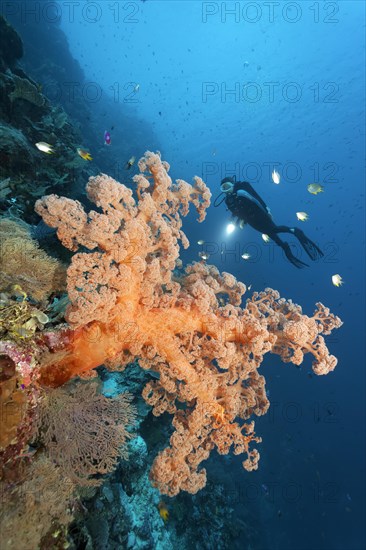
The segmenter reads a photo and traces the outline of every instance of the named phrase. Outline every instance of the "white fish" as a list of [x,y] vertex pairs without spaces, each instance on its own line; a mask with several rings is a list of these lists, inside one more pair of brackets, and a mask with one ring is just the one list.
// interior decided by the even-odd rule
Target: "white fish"
[[339,274],[336,274],[332,276],[332,282],[334,286],[339,287],[343,284],[344,284],[344,282],[342,278]]
[[54,153],[54,149],[53,146],[45,142],[37,142],[35,145],[40,151],[48,154],[52,154]]
[[245,260],[249,260],[250,258],[251,257],[249,253],[244,253],[241,257]]
[[268,243],[270,241],[270,237],[266,234],[262,234],[262,238],[264,241],[264,242]]
[[201,259],[204,260],[208,260],[210,256],[209,255],[207,252],[199,252],[198,254]]
[[280,174],[274,169],[272,173],[272,179],[275,184],[279,184],[280,182]]
[[202,245],[206,242],[205,241],[201,239],[202,240],[198,240],[197,243],[198,245]]

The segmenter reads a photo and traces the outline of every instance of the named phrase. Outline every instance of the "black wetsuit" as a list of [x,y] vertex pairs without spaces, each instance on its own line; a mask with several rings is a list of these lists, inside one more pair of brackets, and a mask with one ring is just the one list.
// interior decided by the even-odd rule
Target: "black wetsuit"
[[249,225],[263,234],[267,234],[272,240],[284,250],[286,256],[291,263],[299,268],[303,267],[307,265],[292,254],[289,244],[283,241],[279,238],[278,233],[291,233],[297,238],[307,254],[313,261],[323,256],[322,252],[313,241],[307,238],[303,231],[297,228],[291,228],[287,226],[279,226],[274,223],[268,207],[249,182],[235,182],[233,192],[226,193],[225,200],[226,205],[233,215],[243,222]]

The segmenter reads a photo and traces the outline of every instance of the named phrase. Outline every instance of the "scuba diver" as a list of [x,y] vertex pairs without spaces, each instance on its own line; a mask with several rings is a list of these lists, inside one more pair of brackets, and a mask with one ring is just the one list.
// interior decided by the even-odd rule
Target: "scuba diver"
[[[292,264],[298,268],[308,267],[308,265],[294,256],[288,243],[283,241],[278,235],[280,233],[289,233],[294,235],[298,240],[311,260],[316,260],[322,257],[323,253],[314,242],[307,238],[303,231],[297,228],[293,228],[283,225],[276,225],[273,220],[270,210],[263,200],[248,182],[236,182],[235,178],[231,177],[227,177],[222,180],[220,187],[222,192],[215,201],[214,206],[218,206],[225,200],[226,205],[238,222],[241,229],[246,223],[263,234],[268,235],[276,244],[282,248],[287,258]],[[217,204],[216,204],[222,193],[225,197]]]

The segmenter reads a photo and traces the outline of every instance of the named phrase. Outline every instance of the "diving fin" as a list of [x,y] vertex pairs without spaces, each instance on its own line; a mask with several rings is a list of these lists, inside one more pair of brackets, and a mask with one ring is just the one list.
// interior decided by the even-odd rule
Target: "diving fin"
[[288,243],[284,243],[282,247],[288,260],[296,267],[300,269],[306,267],[310,267],[304,262],[303,262],[294,256]]
[[313,261],[319,259],[325,255],[316,244],[307,237],[301,229],[295,228],[293,233],[297,238],[307,254]]

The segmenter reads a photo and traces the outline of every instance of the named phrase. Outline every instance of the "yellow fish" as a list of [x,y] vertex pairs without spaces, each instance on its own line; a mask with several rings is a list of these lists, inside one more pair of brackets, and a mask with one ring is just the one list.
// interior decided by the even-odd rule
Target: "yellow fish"
[[160,501],[158,505],[159,511],[159,513],[165,523],[168,521],[169,517],[169,512],[164,502],[162,501]]
[[296,215],[298,220],[301,221],[307,221],[309,218],[308,214],[305,212],[297,212]]
[[79,148],[77,148],[77,152],[80,157],[85,160],[91,161],[92,159],[92,158],[89,152],[83,149]]
[[324,192],[324,187],[319,184],[313,183],[307,186],[307,189],[309,193],[316,195],[321,192]]

